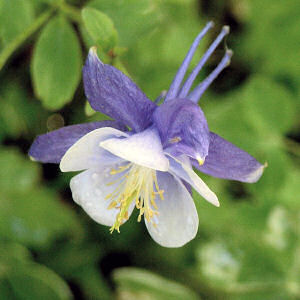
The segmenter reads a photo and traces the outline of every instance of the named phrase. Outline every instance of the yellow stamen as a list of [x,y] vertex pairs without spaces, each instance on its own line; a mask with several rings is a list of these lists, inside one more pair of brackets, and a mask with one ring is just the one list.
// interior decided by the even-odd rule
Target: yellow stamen
[[111,234],[115,230],[119,232],[120,227],[129,217],[128,211],[133,201],[134,201],[136,208],[140,210],[137,221],[140,222],[143,216],[149,222],[154,223],[153,217],[158,214],[158,209],[155,200],[157,194],[163,201],[163,190],[160,190],[158,184],[155,170],[130,163],[127,165],[119,167],[117,170],[113,169],[109,172],[112,176],[123,172],[127,170],[126,174],[125,174],[117,180],[111,182],[107,184],[107,186],[119,183],[115,190],[105,197],[106,200],[111,199],[111,202],[107,209],[119,209],[114,225],[110,229]]
[[205,159],[200,158],[202,157],[197,157],[197,159],[199,166],[202,166],[204,164],[205,160]]

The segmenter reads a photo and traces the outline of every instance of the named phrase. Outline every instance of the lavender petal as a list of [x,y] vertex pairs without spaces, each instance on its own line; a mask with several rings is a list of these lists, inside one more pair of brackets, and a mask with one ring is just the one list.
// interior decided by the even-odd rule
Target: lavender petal
[[33,143],[29,151],[29,155],[32,159],[46,163],[60,163],[61,159],[67,150],[78,140],[83,136],[92,131],[98,128],[105,127],[112,127],[121,130],[125,131],[127,127],[115,121],[103,121],[101,122],[94,122],[83,124],[73,125],[64,127],[59,129],[37,137]]
[[176,157],[182,154],[187,155],[191,157],[204,159],[208,153],[209,141],[209,132],[207,122],[203,112],[199,106],[187,99],[174,99],[173,101],[165,102],[156,109],[153,115],[153,121],[159,132],[164,149],[169,149],[167,151]]
[[194,167],[195,167],[202,172],[215,177],[252,183],[256,182],[261,176],[265,167],[265,166],[261,164],[253,157],[246,152],[237,147],[216,134],[211,132],[210,135],[210,141],[209,152],[205,160],[205,162],[201,167],[196,160],[191,160]]
[[156,106],[153,102],[149,100],[143,92],[139,89],[135,83],[120,71],[112,66],[104,64],[98,58],[94,48],[91,48],[83,70],[83,77],[85,92],[92,108],[105,114],[116,120],[121,122],[131,128],[136,132],[142,131],[150,125],[152,113]]

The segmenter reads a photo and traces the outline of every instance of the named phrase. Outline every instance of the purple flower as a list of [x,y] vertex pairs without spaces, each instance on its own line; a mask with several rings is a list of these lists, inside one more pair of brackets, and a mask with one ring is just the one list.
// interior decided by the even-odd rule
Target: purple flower
[[163,95],[164,101],[160,106],[149,100],[143,92],[124,74],[112,66],[103,64],[99,59],[94,48],[90,50],[83,72],[85,92],[92,108],[106,114],[114,120],[69,126],[37,137],[28,154],[35,160],[51,163],[59,163],[62,172],[83,171],[72,179],[70,185],[74,201],[83,207],[86,213],[97,222],[111,227],[111,231],[116,230],[127,220],[135,207],[139,210],[138,222],[143,216],[150,235],[155,241],[164,247],[180,247],[195,237],[198,227],[198,215],[190,191],[192,186],[204,199],[219,207],[218,198],[197,175],[193,170],[193,166],[204,173],[217,177],[245,182],[256,182],[262,174],[264,167],[251,156],[214,133],[210,132],[203,112],[197,103],[206,89],[218,75],[230,62],[232,52],[227,50],[222,60],[212,73],[191,91],[191,87],[200,70],[230,29],[226,25],[183,84],[185,74],[199,42],[213,25],[210,21],[196,38],[175,77],[167,93]]

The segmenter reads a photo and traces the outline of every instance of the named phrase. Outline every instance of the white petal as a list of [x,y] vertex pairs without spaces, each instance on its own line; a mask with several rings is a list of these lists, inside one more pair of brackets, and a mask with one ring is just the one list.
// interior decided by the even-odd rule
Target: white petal
[[169,171],[182,179],[188,183],[204,198],[209,202],[214,205],[218,207],[220,206],[218,199],[214,192],[212,192],[202,179],[194,172],[188,158],[187,157],[183,157],[179,160],[169,155],[170,159],[169,158],[170,164],[170,169]]
[[106,165],[116,163],[120,160],[119,159],[99,146],[100,142],[106,139],[109,139],[113,137],[128,137],[128,134],[113,128],[109,127],[104,127],[92,131],[87,134],[81,138],[71,147],[68,150],[63,157],[60,164],[60,168],[62,172],[77,171],[92,168],[96,166]]
[[[100,171],[88,170],[83,172],[76,176],[71,179],[70,186],[72,192],[73,200],[82,207],[85,211],[92,219],[101,224],[108,226],[112,226],[114,223],[119,210],[115,208],[109,210],[108,207],[112,200],[110,199],[105,199],[106,196],[114,191],[118,187],[118,182],[112,185],[108,185],[108,183],[116,180],[122,176],[122,174],[118,174],[111,176],[109,172],[112,169],[108,168]],[[134,207],[134,203],[132,204],[128,212],[129,216],[131,214]],[[113,167],[117,169],[118,165]]]
[[151,222],[145,221],[148,230],[153,239],[159,244],[165,247],[180,247],[182,246],[191,240],[196,236],[198,228],[198,214],[193,200],[191,196],[180,180],[168,173],[157,172],[157,178],[160,189],[164,190],[164,201],[157,197],[156,202],[159,214],[154,216],[152,220],[156,223],[155,227]]
[[169,162],[165,155],[164,155],[159,135],[155,129],[148,129],[144,131],[133,135],[125,139],[120,139],[114,138],[106,140],[100,143],[101,147],[109,151],[115,155],[139,165],[162,171],[167,171],[169,167]]

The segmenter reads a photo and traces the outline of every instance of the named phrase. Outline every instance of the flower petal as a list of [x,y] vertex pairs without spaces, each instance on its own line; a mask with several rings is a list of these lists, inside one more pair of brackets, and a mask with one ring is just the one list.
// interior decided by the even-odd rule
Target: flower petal
[[116,128],[122,130],[126,130],[126,127],[115,121],[103,121],[101,122],[94,122],[83,124],[73,125],[64,127],[57,130],[52,131],[46,134],[38,136],[33,143],[29,151],[29,155],[31,156],[33,160],[40,161],[46,163],[59,163],[61,159],[67,150],[78,140],[83,136],[89,132],[102,127],[111,127]]
[[[108,226],[112,226],[114,223],[119,210],[115,208],[108,209],[109,206],[112,200],[110,199],[105,199],[105,197],[113,192],[118,186],[119,182],[117,182],[113,185],[109,185],[110,182],[118,180],[123,174],[117,174],[113,176],[110,175],[110,167],[102,170],[93,170],[91,169],[83,172],[76,176],[71,179],[70,186],[72,193],[73,200],[84,209],[87,214],[96,222]],[[129,217],[135,205],[131,205],[130,210],[129,208],[128,212]],[[114,168],[118,168],[118,166],[111,166]]]
[[237,147],[216,134],[211,132],[210,135],[210,140],[209,153],[206,158],[205,163],[200,167],[196,160],[192,160],[192,164],[199,170],[204,173],[208,174],[212,176],[221,178],[235,180],[252,183],[256,182],[261,176],[265,167],[265,165],[260,164],[257,160],[246,152]]
[[164,192],[164,200],[157,198],[156,202],[159,214],[153,217],[152,221],[156,222],[156,226],[146,220],[145,221],[148,230],[153,239],[162,246],[167,247],[181,247],[195,237],[197,233],[199,220],[196,208],[193,200],[191,196],[180,180],[167,173],[157,172],[157,177],[159,186]]
[[100,143],[100,146],[113,154],[133,163],[153,169],[163,171],[167,171],[169,167],[169,162],[165,155],[164,155],[162,147],[159,136],[156,130],[151,128],[139,133],[135,134],[125,139],[112,138],[104,141]]
[[128,137],[128,134],[113,128],[109,127],[104,127],[92,131],[87,134],[80,139],[71,147],[68,150],[62,158],[60,164],[60,168],[62,172],[78,171],[102,166],[111,164],[116,163],[121,159],[113,155],[105,150],[99,146],[100,142],[113,137]]
[[83,76],[85,91],[87,97],[90,103],[92,108],[103,113],[120,122],[127,125],[135,131],[138,132],[143,130],[150,125],[151,121],[152,113],[156,106],[153,102],[149,100],[143,92],[138,88],[136,84],[119,70],[109,65],[103,64],[99,59],[94,48],[91,48],[83,70]]
[[209,131],[206,119],[202,110],[198,105],[187,99],[174,99],[174,100],[166,102],[159,106],[155,111],[153,115],[153,121],[159,132],[164,149],[167,148],[174,156],[178,156],[184,154],[194,158],[198,158],[204,160],[208,153],[209,143]]
[[193,170],[187,157],[184,161],[181,161],[169,155],[170,159],[169,158],[170,166],[169,172],[175,175],[185,181],[189,184],[205,199],[212,204],[218,207],[220,206],[218,199],[214,192],[212,192],[206,184]]

